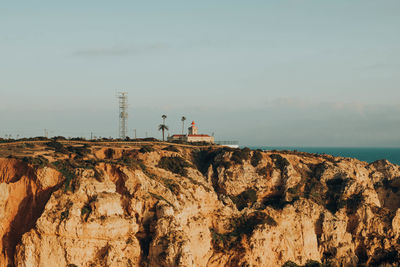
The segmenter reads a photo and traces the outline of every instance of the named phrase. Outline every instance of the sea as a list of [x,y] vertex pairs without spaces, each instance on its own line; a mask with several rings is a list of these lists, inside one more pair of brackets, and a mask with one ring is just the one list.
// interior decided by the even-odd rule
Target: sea
[[390,162],[394,164],[400,165],[400,148],[360,148],[338,147],[286,147],[282,146],[278,147],[264,146],[259,147],[248,147],[252,149],[273,150],[285,150],[306,152],[311,153],[324,154],[328,154],[334,156],[346,157],[355,158],[370,163],[382,159],[386,159]]

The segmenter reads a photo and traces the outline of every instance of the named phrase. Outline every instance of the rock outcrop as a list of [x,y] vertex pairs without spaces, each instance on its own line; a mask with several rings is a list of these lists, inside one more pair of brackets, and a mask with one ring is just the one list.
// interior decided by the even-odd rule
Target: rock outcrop
[[0,159],[0,219],[1,251],[0,266],[140,266],[283,266],[303,265],[317,262],[331,266],[375,266],[382,264],[398,266],[400,246],[400,167],[383,160],[370,164],[353,159],[291,152],[265,152],[214,147],[204,148],[165,147],[160,145],[146,148],[92,148],[84,154],[75,155],[75,150],[62,160],[50,159],[50,163],[39,166],[16,159]]

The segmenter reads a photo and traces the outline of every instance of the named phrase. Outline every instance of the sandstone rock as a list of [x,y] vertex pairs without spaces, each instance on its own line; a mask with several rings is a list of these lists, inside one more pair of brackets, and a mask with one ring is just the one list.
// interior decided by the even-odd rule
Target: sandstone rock
[[[263,152],[257,164],[252,164],[251,157],[232,162],[232,151],[214,148],[207,150],[201,166],[193,159],[200,150],[180,147],[179,152],[163,150],[159,147],[152,152],[140,153],[135,149],[119,148],[110,156],[104,147],[96,150],[91,157],[102,159],[90,168],[75,168],[70,191],[62,186],[63,176],[51,166],[38,169],[14,159],[0,159],[0,233],[3,240],[1,244],[0,267],[5,267],[9,264],[20,266],[280,266],[289,261],[303,265],[310,259],[332,266],[348,266],[394,264],[399,260],[400,214],[400,167],[384,160],[369,164],[353,159],[288,152]],[[190,163],[185,176],[157,166],[159,159],[170,156],[181,157]],[[129,156],[133,161],[130,165],[119,158]]]

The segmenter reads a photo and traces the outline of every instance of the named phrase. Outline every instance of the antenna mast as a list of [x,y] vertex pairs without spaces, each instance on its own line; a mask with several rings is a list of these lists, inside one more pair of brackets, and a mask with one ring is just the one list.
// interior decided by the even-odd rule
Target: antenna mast
[[127,128],[128,108],[128,99],[127,92],[119,92],[117,98],[118,96],[119,102],[119,138],[122,139],[126,139],[127,135]]

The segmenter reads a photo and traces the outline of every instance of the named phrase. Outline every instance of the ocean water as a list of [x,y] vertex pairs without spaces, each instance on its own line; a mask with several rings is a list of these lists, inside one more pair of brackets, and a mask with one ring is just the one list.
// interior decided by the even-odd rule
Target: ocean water
[[295,150],[303,152],[323,154],[328,154],[334,156],[349,157],[358,159],[370,163],[382,159],[386,159],[392,163],[400,165],[400,148],[353,148],[345,147],[347,148],[333,147],[277,147],[264,146],[260,147],[248,147],[253,149],[274,150]]

